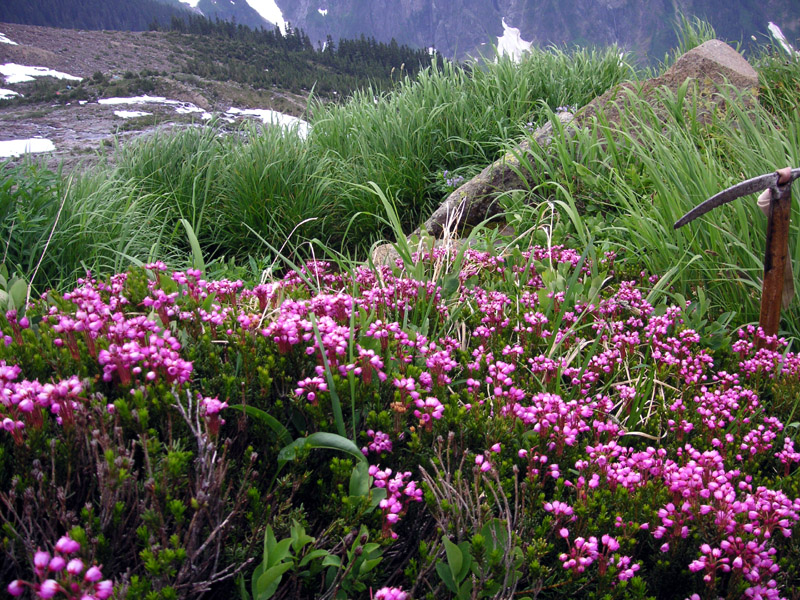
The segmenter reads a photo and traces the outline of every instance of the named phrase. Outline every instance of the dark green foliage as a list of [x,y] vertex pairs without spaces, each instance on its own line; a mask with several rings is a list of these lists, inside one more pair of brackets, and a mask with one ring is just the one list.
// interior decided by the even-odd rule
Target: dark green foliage
[[134,2],[127,0],[4,0],[0,5],[0,22],[78,29],[91,29],[146,31],[156,24],[163,26],[169,23],[172,18],[183,18],[189,14],[188,10],[177,5],[169,6],[157,0],[138,0]]
[[340,40],[337,45],[331,42],[323,48],[315,48],[303,30],[253,29],[235,23],[193,16],[186,19],[174,19],[171,23],[172,32],[191,35],[183,36],[180,42],[192,48],[192,57],[184,66],[184,70],[197,76],[224,81],[233,81],[264,90],[276,86],[297,93],[311,91],[328,99],[341,100],[368,82],[380,90],[390,89],[395,81],[406,75],[413,75],[432,61],[427,52],[394,43],[378,43],[374,39]]

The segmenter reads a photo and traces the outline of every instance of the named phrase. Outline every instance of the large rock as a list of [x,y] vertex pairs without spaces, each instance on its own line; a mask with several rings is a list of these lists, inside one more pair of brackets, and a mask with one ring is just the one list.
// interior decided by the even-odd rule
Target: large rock
[[676,92],[688,79],[696,84],[699,95],[709,100],[705,107],[707,111],[723,99],[718,93],[718,87],[729,84],[741,92],[756,94],[758,86],[758,73],[734,48],[719,40],[710,40],[684,54],[663,75],[640,82],[628,82],[615,86],[591,102],[578,113],[577,120],[580,125],[586,124],[601,110],[612,125],[619,122],[618,105],[625,103],[630,90],[640,97],[650,101],[656,100],[657,93],[664,89]]
[[[718,40],[711,40],[691,50],[679,58],[673,66],[661,76],[641,82],[629,82],[615,86],[580,110],[574,117],[569,112],[557,115],[563,124],[575,123],[565,129],[568,135],[576,127],[588,125],[601,110],[609,125],[619,124],[620,110],[632,93],[655,104],[658,95],[665,89],[675,92],[688,80],[694,83],[701,100],[701,112],[709,115],[724,98],[717,92],[720,86],[730,84],[746,96],[757,93],[758,74],[742,56],[727,44]],[[552,125],[549,123],[537,130],[533,137],[533,145],[527,140],[450,194],[421,228],[437,238],[446,230],[459,231],[465,226],[473,226],[498,213],[497,196],[510,190],[530,188],[532,177],[526,169],[520,168],[523,158],[546,148],[553,135]]]

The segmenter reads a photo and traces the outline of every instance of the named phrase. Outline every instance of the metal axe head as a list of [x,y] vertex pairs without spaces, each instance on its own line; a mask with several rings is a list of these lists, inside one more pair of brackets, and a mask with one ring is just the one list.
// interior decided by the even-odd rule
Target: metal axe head
[[703,215],[717,207],[742,197],[768,189],[778,188],[776,186],[789,184],[800,176],[800,168],[786,169],[762,175],[745,181],[719,192],[687,213],[674,224],[675,230]]

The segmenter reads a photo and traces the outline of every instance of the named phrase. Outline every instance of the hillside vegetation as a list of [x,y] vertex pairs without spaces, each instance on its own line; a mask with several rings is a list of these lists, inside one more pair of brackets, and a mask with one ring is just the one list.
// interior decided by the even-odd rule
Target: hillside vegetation
[[[212,127],[160,134],[121,148],[113,166],[66,178],[31,163],[3,170],[0,185],[0,239],[4,239],[0,327],[0,509],[4,532],[1,571],[10,594],[43,597],[85,593],[97,598],[345,598],[394,600],[491,598],[692,599],[787,597],[800,586],[798,409],[800,366],[797,299],[785,313],[780,336],[767,337],[756,327],[765,219],[755,207],[742,201],[713,212],[695,227],[672,230],[673,222],[694,205],[734,182],[800,161],[800,60],[778,48],[764,47],[756,62],[762,84],[757,100],[720,89],[728,101],[713,111],[690,84],[648,102],[631,95],[614,125],[602,114],[568,137],[554,111],[561,106],[582,105],[617,82],[637,76],[617,50],[537,50],[520,63],[432,64],[388,91],[358,90],[343,104],[312,102],[308,139],[278,128],[249,128],[222,136]],[[444,245],[404,237],[456,185],[549,121],[556,131],[553,144],[527,162],[535,184],[501,198],[511,235],[493,221],[451,235]],[[392,235],[400,258],[390,266],[364,260],[373,241]],[[686,21],[677,55],[714,34],[708,26]]]

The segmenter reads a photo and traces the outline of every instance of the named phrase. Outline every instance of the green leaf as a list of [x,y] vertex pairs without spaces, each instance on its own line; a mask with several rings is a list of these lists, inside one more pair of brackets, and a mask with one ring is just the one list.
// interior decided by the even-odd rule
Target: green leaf
[[313,550],[303,557],[299,564],[299,567],[304,567],[310,562],[319,558],[324,557],[329,555],[328,551],[324,549],[317,549]]
[[287,562],[272,567],[264,572],[258,579],[255,585],[253,600],[267,600],[275,593],[280,583],[284,573],[293,567],[293,563]]
[[472,562],[471,550],[468,542],[465,541],[458,544],[458,547],[461,552],[463,563],[460,571],[456,575],[456,581],[462,581],[469,573]]
[[[28,287],[26,283],[23,279],[17,279],[11,286],[8,291],[9,297],[9,302],[8,309],[19,309],[24,307]],[[13,301],[13,306],[10,305]]]
[[213,292],[207,296],[204,300],[202,304],[202,309],[207,312],[209,312],[212,310],[212,306],[216,298],[216,294],[217,293]]
[[277,543],[270,551],[269,558],[267,565],[268,569],[283,563],[286,558],[290,556],[290,551],[292,540],[291,538],[286,538]]
[[351,473],[349,488],[349,495],[361,497],[369,495],[369,479],[370,477],[368,472],[369,464],[365,461],[361,461],[356,464]]
[[322,567],[326,567],[330,566],[338,568],[337,569],[341,567],[341,558],[338,556],[330,554],[324,558],[322,562]]
[[469,600],[472,596],[472,580],[468,578],[461,585],[458,590],[457,597],[461,600]]
[[290,433],[279,421],[266,412],[253,406],[236,404],[227,408],[241,410],[249,416],[259,420],[270,428],[276,435],[281,443],[286,444],[292,444],[292,439]]
[[336,450],[347,453],[361,461],[366,463],[366,458],[361,452],[359,448],[349,439],[334,433],[322,432],[318,432],[304,438],[298,438],[288,445],[281,449],[278,455],[278,462],[285,462],[295,459],[297,450],[304,447],[308,447],[314,449],[327,449]]
[[459,583],[460,579],[458,577],[462,569],[463,561],[463,555],[459,547],[448,539],[447,536],[443,536],[442,538],[446,553],[447,561],[454,581]]
[[304,527],[297,521],[294,518],[291,530],[292,548],[295,555],[299,555],[301,551],[306,545],[315,541],[316,539],[306,534]]
[[237,586],[237,590],[239,594],[241,600],[251,600],[251,596],[247,591],[245,587],[245,583],[243,575],[240,573],[237,577],[236,582]]
[[205,264],[199,242],[191,225],[187,219],[180,219],[180,222],[183,226],[186,232],[192,251],[193,263],[193,267],[205,273]]
[[438,561],[436,564],[436,570],[441,579],[445,585],[451,592],[456,593],[458,589],[450,569],[448,565],[443,561]]
[[368,509],[364,512],[370,513],[374,511],[379,505],[381,501],[387,497],[387,492],[385,488],[373,488],[371,492],[371,500]]
[[359,569],[359,574],[363,574],[367,573],[373,569],[382,561],[382,556],[374,559],[366,560],[362,563]]

